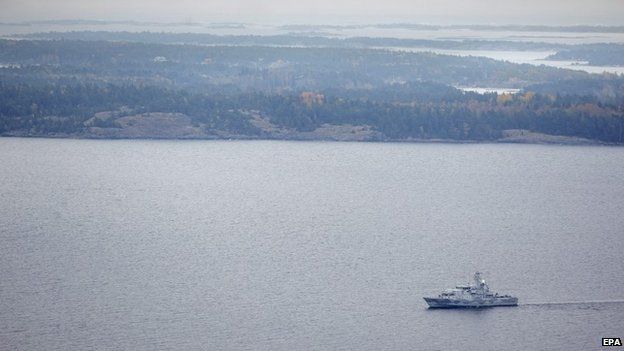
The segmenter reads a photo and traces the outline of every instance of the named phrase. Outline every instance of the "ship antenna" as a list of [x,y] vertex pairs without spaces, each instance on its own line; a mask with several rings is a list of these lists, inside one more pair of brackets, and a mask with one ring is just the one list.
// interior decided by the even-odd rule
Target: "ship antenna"
[[483,279],[480,272],[475,272],[474,276],[474,280],[476,288],[482,291],[488,291],[489,289],[485,281],[485,279]]

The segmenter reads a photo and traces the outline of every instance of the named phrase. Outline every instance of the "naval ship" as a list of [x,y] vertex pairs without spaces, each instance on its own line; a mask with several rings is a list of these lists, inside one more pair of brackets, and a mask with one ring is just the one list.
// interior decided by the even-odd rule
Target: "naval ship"
[[474,284],[470,285],[460,285],[453,289],[448,289],[443,292],[437,297],[423,297],[430,308],[476,308],[502,306],[518,306],[518,298],[510,295],[500,295],[497,293],[492,293],[485,281],[482,277],[481,273],[477,272],[474,275]]

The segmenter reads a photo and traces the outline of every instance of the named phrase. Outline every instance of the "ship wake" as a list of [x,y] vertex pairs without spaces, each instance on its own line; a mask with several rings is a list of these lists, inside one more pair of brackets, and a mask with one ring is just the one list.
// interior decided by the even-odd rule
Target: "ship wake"
[[624,299],[620,300],[600,300],[578,301],[574,301],[552,302],[545,302],[527,303],[523,303],[519,305],[523,306],[547,306],[570,305],[588,305],[611,304],[624,304]]

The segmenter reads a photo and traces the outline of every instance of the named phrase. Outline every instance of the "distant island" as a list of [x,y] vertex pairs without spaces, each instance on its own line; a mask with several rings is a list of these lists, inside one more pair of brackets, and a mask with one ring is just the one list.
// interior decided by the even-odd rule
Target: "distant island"
[[[440,55],[427,52],[410,53],[359,47],[353,43],[331,47],[253,45],[254,40],[285,40],[292,44],[293,38],[244,38],[146,33],[131,34],[125,33],[86,32],[80,33],[34,35],[26,40],[0,40],[0,135],[87,138],[272,139],[371,141],[520,142],[622,144],[624,140],[624,77],[612,74],[592,74],[543,66],[523,65],[483,58]],[[455,87],[492,87],[514,90],[515,94],[477,93]],[[591,46],[583,46],[556,54],[590,58]],[[613,51],[612,60],[618,60],[621,46],[595,47]],[[213,40],[214,44],[191,43],[190,39]],[[226,45],[237,40],[252,41],[245,45]],[[359,43],[381,40],[360,38]]]

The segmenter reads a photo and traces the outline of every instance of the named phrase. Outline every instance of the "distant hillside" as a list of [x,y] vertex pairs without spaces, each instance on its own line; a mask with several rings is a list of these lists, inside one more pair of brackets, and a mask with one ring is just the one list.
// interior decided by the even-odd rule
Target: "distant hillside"
[[[32,136],[98,138],[226,138],[305,139],[376,141],[414,141],[435,140],[462,141],[557,142],[579,138],[609,143],[622,143],[624,139],[624,113],[620,107],[606,105],[590,98],[580,99],[574,96],[539,95],[531,92],[515,95],[494,95],[463,94],[449,100],[433,98],[419,102],[387,102],[364,99],[348,99],[311,92],[303,92],[298,95],[268,95],[264,94],[218,95],[195,94],[153,87],[134,86],[58,85],[54,86],[2,85],[0,89],[0,134],[8,136]],[[569,138],[537,138],[538,135],[556,135]],[[528,133],[510,135],[508,130],[524,130]]]
[[[580,142],[623,143],[624,136],[624,77],[613,75],[597,75],[542,66],[521,65],[475,57],[463,57],[354,48],[317,47],[313,48],[256,46],[211,46],[130,42],[68,40],[0,40],[0,134],[7,136],[36,136],[90,138],[225,138],[304,139],[376,141],[433,141]],[[518,94],[483,94],[461,91],[453,86],[474,87],[517,88]]]

